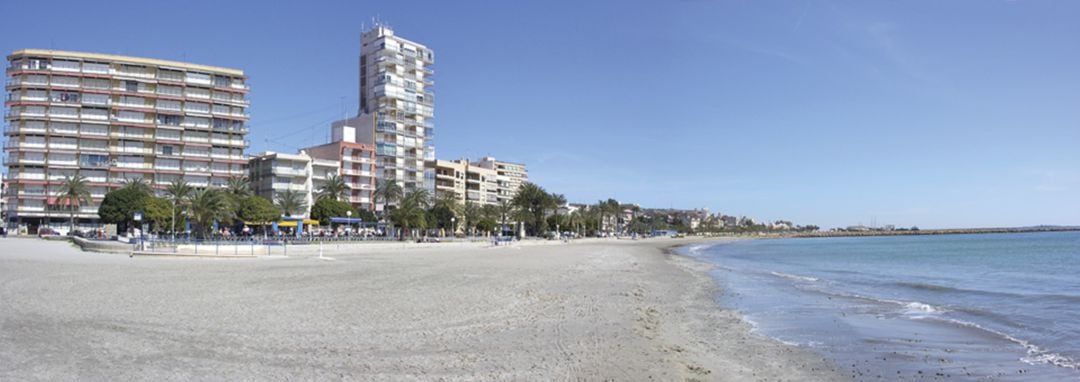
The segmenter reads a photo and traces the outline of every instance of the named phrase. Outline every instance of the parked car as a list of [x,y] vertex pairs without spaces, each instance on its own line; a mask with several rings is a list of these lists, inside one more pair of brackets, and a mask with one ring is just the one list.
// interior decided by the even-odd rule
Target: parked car
[[38,235],[39,237],[50,236],[54,236],[59,235],[59,232],[53,229],[49,228],[39,228],[38,231]]

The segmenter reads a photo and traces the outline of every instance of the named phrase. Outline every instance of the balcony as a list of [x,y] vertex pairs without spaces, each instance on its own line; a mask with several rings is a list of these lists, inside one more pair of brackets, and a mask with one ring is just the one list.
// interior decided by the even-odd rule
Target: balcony
[[272,183],[272,188],[276,191],[282,191],[289,190],[301,192],[307,192],[308,190],[304,184],[286,183]]
[[343,169],[342,172],[344,175],[357,176],[362,176],[369,177],[373,174],[369,171],[360,170],[348,169]]
[[9,157],[4,160],[4,166],[12,166],[21,164],[24,165],[45,165],[46,163],[45,158],[17,158]]
[[285,176],[306,177],[308,173],[303,169],[285,168],[279,167],[275,167],[271,170],[273,174],[281,176]]
[[153,165],[142,162],[117,162],[113,167],[121,169],[153,169]]

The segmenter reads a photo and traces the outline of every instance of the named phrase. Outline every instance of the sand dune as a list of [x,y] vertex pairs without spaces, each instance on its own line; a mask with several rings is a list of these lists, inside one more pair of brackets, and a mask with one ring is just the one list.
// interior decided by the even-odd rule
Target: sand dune
[[750,334],[748,326],[734,313],[717,309],[714,301],[717,291],[700,262],[661,253],[671,241],[606,241],[578,244],[485,248],[433,248],[375,253],[335,253],[333,262],[306,256],[226,260],[141,258],[80,252],[68,244],[26,239],[0,239],[0,380],[545,380],[831,380],[839,378],[819,356]]

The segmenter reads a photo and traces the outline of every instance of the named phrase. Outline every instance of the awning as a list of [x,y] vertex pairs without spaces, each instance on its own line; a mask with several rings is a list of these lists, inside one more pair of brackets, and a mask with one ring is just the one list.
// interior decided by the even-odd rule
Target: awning
[[[298,221],[291,221],[287,220],[285,221],[281,221],[277,223],[278,227],[296,227]],[[302,223],[306,226],[315,226],[319,225],[319,221],[311,219],[304,219]]]

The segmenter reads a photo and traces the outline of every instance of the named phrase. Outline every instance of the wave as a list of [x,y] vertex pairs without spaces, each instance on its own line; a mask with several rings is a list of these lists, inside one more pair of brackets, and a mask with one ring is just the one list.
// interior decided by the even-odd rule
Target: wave
[[948,312],[949,309],[917,301],[906,301],[875,297],[853,293],[826,290],[814,288],[800,288],[800,290],[823,294],[829,296],[837,297],[856,300],[860,300],[872,303],[897,306],[903,308],[907,314],[917,314],[930,313],[934,314]]
[[913,282],[897,282],[896,285],[913,289],[922,290],[941,292],[984,292],[982,291],[968,290],[964,289],[929,283]]
[[982,331],[994,336],[998,337],[1017,344],[1024,347],[1027,355],[1021,358],[1021,361],[1031,365],[1045,364],[1070,369],[1080,369],[1080,362],[1069,357],[1043,349],[1038,346],[1027,341],[996,330],[991,329],[972,322],[950,318],[934,317],[917,317],[914,319],[926,319],[935,320]]
[[[985,332],[992,336],[1004,339],[1022,346],[1027,354],[1019,360],[1030,365],[1043,364],[1070,369],[1080,370],[1080,361],[1042,348],[1027,341],[996,330],[985,327],[973,322],[947,317],[943,313],[949,312],[949,309],[916,301],[905,301],[874,297],[852,293],[820,290],[811,290],[816,292],[838,297],[899,306],[903,308],[906,317],[915,320],[933,320],[974,329]],[[987,316],[1001,316],[997,313],[965,308],[957,309],[957,312]],[[1073,297],[1069,295],[1042,295],[1048,297]],[[1005,321],[1014,325],[1011,321],[1006,319]]]
[[1076,295],[1060,294],[1025,294],[971,289],[961,288],[929,283],[919,282],[897,282],[892,284],[894,285],[911,289],[944,293],[954,293],[961,294],[981,295],[993,297],[1001,297],[1031,299],[1040,299],[1070,303],[1080,303],[1080,296]]
[[943,310],[928,304],[917,302],[910,302],[904,305],[908,310],[913,312],[932,313],[939,313]]
[[696,256],[705,250],[717,245],[716,243],[712,243],[708,244],[698,244],[692,245],[685,247],[684,246],[686,255]]
[[814,282],[820,281],[819,279],[814,277],[802,276],[773,271],[768,273],[772,274],[771,275],[783,278],[795,280],[799,281]]

